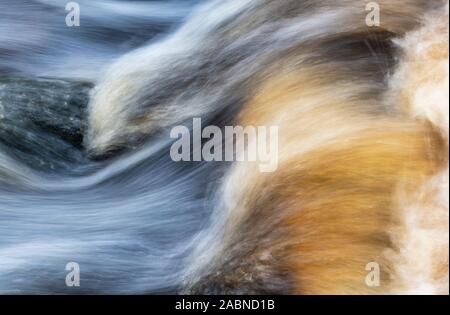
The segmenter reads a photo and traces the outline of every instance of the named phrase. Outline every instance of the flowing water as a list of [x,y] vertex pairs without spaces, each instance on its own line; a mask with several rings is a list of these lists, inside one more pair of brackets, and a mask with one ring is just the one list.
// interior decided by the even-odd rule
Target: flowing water
[[[147,1],[128,3],[124,1],[79,1],[83,26],[77,29],[65,26],[65,1],[0,0],[0,17],[0,293],[90,292],[133,293],[172,292],[178,287],[183,259],[190,250],[191,239],[204,227],[209,216],[208,195],[204,188],[210,179],[204,172],[205,165],[176,165],[169,161],[166,137],[153,140],[139,150],[108,161],[94,161],[88,158],[83,147],[83,133],[86,127],[86,109],[91,90],[103,68],[115,58],[148,41],[164,38],[182,23],[198,1]],[[81,287],[69,288],[65,285],[66,264],[71,261],[79,263],[81,270]]]
[[[391,213],[390,204],[395,186],[389,175],[386,191],[358,181],[368,173],[378,188],[383,173],[410,151],[392,147],[392,161],[382,158],[385,151],[367,150],[369,163],[355,163],[354,140],[376,131],[384,137],[398,137],[397,123],[411,119],[402,115],[391,84],[404,55],[399,40],[420,25],[422,13],[440,5],[441,0],[378,0],[383,10],[383,28],[371,28],[366,23],[366,0],[140,0],[79,0],[81,26],[66,27],[66,0],[0,0],[0,293],[218,293],[367,292],[362,279],[367,251],[391,246],[385,220]],[[191,127],[194,116],[202,119],[202,124],[223,127],[232,123],[280,125],[280,173],[262,175],[244,163],[193,162],[175,163],[170,156],[170,128],[182,124]],[[347,192],[335,206],[327,206],[328,194],[311,194],[311,204],[305,201],[308,184],[302,181],[309,177],[313,187],[328,192]],[[66,286],[67,263],[78,262],[81,274],[81,286]],[[366,197],[359,215],[346,212],[347,202],[359,194]],[[379,210],[380,228],[368,237],[362,227],[374,217]],[[367,137],[362,149],[396,141]],[[335,258],[351,280],[349,285],[331,265]],[[385,192],[386,202],[376,209],[371,198]],[[414,128],[425,134],[425,128],[399,123],[402,132]],[[326,275],[334,275],[342,285],[340,292]],[[295,247],[309,237],[313,246]],[[322,204],[319,211],[307,212],[308,206]],[[345,148],[340,169],[338,149]],[[283,221],[292,211],[299,219]],[[342,231],[332,219],[342,218]],[[291,224],[298,235],[285,232]],[[318,178],[305,167],[318,171]],[[304,252],[288,252],[300,247]]]

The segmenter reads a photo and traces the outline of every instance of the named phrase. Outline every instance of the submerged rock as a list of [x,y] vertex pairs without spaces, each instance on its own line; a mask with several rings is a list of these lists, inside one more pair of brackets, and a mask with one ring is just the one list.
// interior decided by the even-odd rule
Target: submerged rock
[[84,159],[81,145],[83,136],[84,122],[84,113],[89,97],[89,92],[92,87],[91,83],[39,78],[10,77],[0,77],[0,149],[22,162],[36,169],[43,170],[55,170],[67,167]]

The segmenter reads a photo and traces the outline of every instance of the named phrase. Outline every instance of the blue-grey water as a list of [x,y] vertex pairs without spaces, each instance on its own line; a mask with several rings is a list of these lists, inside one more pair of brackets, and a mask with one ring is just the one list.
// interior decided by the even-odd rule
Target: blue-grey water
[[[86,127],[86,109],[91,91],[105,67],[116,58],[133,49],[162,39],[179,27],[199,2],[194,0],[153,1],[79,0],[81,11],[81,27],[69,27],[65,26],[65,1],[25,0],[0,0],[0,293],[140,293],[175,292],[179,286],[183,260],[191,250],[192,240],[207,223],[211,207],[207,206],[212,197],[205,187],[214,187],[213,175],[220,170],[213,166],[199,165],[181,165],[170,163],[167,148],[167,136],[156,137],[138,150],[108,160],[94,161],[87,156],[83,147],[83,134]],[[81,278],[80,287],[67,287],[65,281],[67,273],[65,266],[69,261],[80,264]]]

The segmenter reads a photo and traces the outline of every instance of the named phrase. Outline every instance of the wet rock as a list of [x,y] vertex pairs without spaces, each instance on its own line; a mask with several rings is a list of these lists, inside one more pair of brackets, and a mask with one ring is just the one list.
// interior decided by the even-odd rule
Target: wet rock
[[0,150],[4,151],[28,165],[40,170],[48,170],[66,168],[71,164],[76,163],[84,158],[82,145],[85,111],[89,97],[89,92],[92,86],[90,83],[38,78],[8,77],[0,77]]

